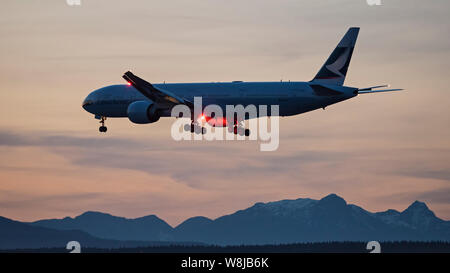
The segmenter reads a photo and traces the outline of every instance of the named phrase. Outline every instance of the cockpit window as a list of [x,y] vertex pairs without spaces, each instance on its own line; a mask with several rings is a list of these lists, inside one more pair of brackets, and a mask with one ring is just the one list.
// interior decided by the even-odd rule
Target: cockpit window
[[93,100],[85,100],[83,103],[82,107],[83,105],[83,107],[93,104]]

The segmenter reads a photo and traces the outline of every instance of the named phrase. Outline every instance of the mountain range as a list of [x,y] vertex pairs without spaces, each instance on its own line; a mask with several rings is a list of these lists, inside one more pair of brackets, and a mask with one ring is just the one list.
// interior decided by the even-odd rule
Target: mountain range
[[69,241],[78,241],[83,247],[98,248],[131,248],[147,246],[164,246],[170,244],[166,242],[161,242],[125,241],[109,239],[103,239],[93,236],[86,232],[79,230],[60,230],[36,226],[16,221],[2,217],[0,217],[0,249],[24,249],[47,248],[65,248]]
[[161,219],[154,215],[130,219],[99,212],[86,212],[74,218],[52,219],[23,223],[0,217],[0,249],[27,248],[61,246],[72,240],[78,240],[82,245],[103,248],[154,245],[159,242],[164,243],[196,242],[207,244],[229,245],[270,244],[339,241],[398,241],[402,240],[413,241],[450,241],[450,222],[438,218],[424,203],[416,201],[403,211],[389,210],[382,212],[373,213],[355,205],[349,204],[342,198],[333,193],[319,200],[303,198],[264,203],[257,203],[246,209],[213,220],[205,217],[196,217],[190,218],[174,228]]

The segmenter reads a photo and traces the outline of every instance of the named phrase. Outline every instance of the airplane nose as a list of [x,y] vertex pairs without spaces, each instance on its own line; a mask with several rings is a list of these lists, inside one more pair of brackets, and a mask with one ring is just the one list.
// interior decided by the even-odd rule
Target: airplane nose
[[92,105],[94,102],[92,98],[92,94],[89,94],[84,100],[82,103],[82,105],[83,109],[87,111],[87,112],[91,112],[89,110],[91,104]]
[[83,101],[82,106],[87,112],[87,107],[90,103],[88,99],[87,98]]

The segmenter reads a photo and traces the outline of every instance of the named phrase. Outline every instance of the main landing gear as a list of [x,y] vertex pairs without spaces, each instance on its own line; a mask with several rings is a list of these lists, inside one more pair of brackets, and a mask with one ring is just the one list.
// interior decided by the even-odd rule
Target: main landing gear
[[185,124],[184,126],[184,130],[186,131],[190,131],[191,133],[202,134],[206,134],[206,128],[201,126],[197,123],[196,122],[192,122],[189,126],[189,124]]
[[250,136],[250,130],[243,127],[240,123],[237,123],[233,126],[228,126],[228,132],[233,133],[236,135],[245,136]]
[[[191,122],[191,124],[185,124],[184,126],[184,130],[192,133],[201,134],[206,134],[207,130],[206,128],[201,126],[196,122]],[[236,124],[232,126],[228,126],[228,131],[237,135],[244,136],[250,136],[250,131],[249,129],[245,129],[240,123],[236,123]]]
[[100,119],[100,123],[103,125],[99,127],[99,132],[106,133],[107,131],[107,127],[105,125],[106,117],[101,117]]

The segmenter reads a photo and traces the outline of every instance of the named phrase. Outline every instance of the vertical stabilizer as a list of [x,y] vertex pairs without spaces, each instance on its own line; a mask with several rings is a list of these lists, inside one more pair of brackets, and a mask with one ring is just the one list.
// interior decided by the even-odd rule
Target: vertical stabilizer
[[334,85],[343,85],[351,59],[358,35],[359,31],[359,27],[351,27],[347,32],[314,78],[312,82]]

